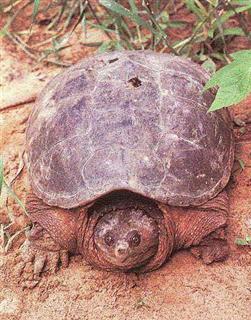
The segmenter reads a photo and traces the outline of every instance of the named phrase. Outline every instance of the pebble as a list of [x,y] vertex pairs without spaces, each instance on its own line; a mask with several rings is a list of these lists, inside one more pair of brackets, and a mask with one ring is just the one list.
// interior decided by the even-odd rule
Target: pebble
[[9,314],[7,315],[16,314],[19,310],[19,300],[16,294],[12,291],[8,289],[3,289],[0,293],[0,317],[1,319],[1,315],[4,315]]

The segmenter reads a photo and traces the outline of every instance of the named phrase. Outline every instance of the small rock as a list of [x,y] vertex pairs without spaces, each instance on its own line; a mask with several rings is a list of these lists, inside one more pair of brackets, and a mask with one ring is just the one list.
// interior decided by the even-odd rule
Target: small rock
[[12,291],[8,289],[3,289],[0,294],[0,317],[1,319],[1,315],[9,314],[14,314],[18,313],[19,309],[19,300],[16,294]]

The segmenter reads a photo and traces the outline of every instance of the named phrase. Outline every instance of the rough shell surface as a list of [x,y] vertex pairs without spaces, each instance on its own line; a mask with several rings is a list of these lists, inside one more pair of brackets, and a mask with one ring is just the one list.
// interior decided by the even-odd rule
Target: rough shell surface
[[198,205],[213,197],[224,188],[229,179],[233,158],[233,141],[226,111],[207,113],[207,110],[214,98],[214,93],[201,91],[209,76],[203,69],[189,60],[166,54],[160,54],[149,51],[130,52],[124,51],[98,55],[82,61],[68,69],[51,80],[38,97],[35,108],[30,117],[27,132],[27,148],[30,180],[34,192],[48,204],[69,208],[85,204],[111,191],[122,189],[130,190],[161,202],[179,206]]

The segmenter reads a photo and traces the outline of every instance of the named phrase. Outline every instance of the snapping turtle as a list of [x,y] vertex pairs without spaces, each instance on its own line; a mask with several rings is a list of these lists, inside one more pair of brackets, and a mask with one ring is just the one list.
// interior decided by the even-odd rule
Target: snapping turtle
[[34,271],[36,275],[47,269],[56,269],[60,260],[63,265],[68,265],[68,254],[81,254],[91,265],[108,270],[146,272],[159,268],[177,249],[192,248],[192,252],[206,263],[223,260],[227,257],[228,249],[224,232],[227,224],[228,198],[224,188],[229,180],[233,159],[233,140],[228,113],[224,110],[211,113],[206,113],[214,98],[214,91],[203,92],[203,86],[209,77],[201,67],[186,59],[166,54],[160,54],[149,51],[122,51],[102,54],[83,60],[52,79],[39,96],[28,123],[26,146],[28,156],[29,176],[32,191],[27,197],[27,208],[34,224],[24,248],[27,261],[34,261]]

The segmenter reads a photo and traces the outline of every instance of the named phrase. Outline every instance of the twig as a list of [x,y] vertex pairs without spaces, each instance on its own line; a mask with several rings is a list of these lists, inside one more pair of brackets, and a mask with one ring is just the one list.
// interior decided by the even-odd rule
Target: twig
[[11,18],[5,25],[3,28],[4,29],[7,31],[8,28],[20,13],[22,11],[28,6],[32,4],[33,2],[34,1],[29,1],[29,2],[25,4],[16,11],[16,12]]
[[9,5],[3,9],[3,12],[6,13],[12,10],[15,6],[19,4],[22,0],[17,0],[16,2],[12,2],[11,5]]
[[30,57],[35,60],[39,63],[40,62],[50,63],[61,67],[68,67],[72,65],[70,64],[65,62],[61,62],[48,59],[41,59],[32,53],[28,50],[29,47],[20,41],[19,37],[16,34],[15,37],[7,31],[6,30],[6,35],[16,44],[20,46],[23,51]]
[[25,151],[23,150],[21,157],[21,162],[20,160],[19,165],[17,171],[15,175],[11,180],[9,183],[10,187],[12,187],[16,180],[23,170],[25,163],[24,156],[25,158]]
[[18,36],[17,35],[13,36],[9,31],[6,31],[6,34],[10,39],[11,40],[17,45],[20,46],[23,51],[30,57],[35,60],[38,60],[38,58],[32,53],[27,49],[27,45],[25,45],[21,42],[20,41]]
[[73,64],[71,63],[56,61],[48,59],[42,59],[39,61],[51,64],[62,67],[66,67],[67,68],[71,66]]
[[32,96],[26,99],[13,104],[8,105],[3,107],[0,107],[0,112],[9,110],[20,106],[23,105],[34,102],[36,98],[36,96]]
[[26,227],[18,231],[9,238],[7,242],[5,248],[4,246],[4,251],[6,254],[11,247],[15,238],[16,238],[21,234],[24,232],[25,232],[31,228],[28,226],[26,226]]
[[[54,35],[49,38],[43,41],[33,44],[29,46],[31,49],[39,47],[49,43],[50,42],[51,42],[54,36]],[[61,36],[61,32],[60,32],[54,37],[57,38],[60,36]]]

